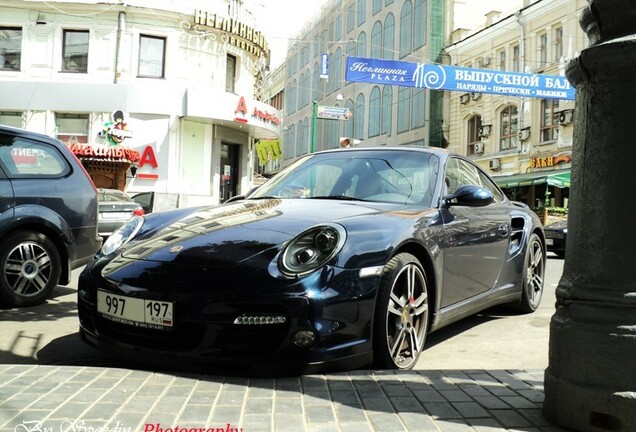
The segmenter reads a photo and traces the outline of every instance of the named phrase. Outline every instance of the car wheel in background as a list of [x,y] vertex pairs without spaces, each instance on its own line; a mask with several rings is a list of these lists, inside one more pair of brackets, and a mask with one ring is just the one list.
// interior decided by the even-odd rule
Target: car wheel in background
[[530,237],[526,254],[524,268],[524,275],[522,283],[522,294],[519,306],[519,310],[525,313],[534,312],[539,306],[543,294],[545,270],[546,258],[542,242],[537,234],[533,233]]
[[385,266],[381,280],[377,299],[374,329],[374,359],[377,367],[383,369],[395,369],[408,370],[414,367],[423,348],[428,329],[429,319],[427,277],[421,265],[415,256],[407,253],[401,253],[392,258]]
[[21,231],[9,235],[3,241],[4,245],[0,254],[0,265],[2,272],[0,279],[0,300],[12,306],[29,306],[38,304],[45,300],[58,284],[61,272],[61,261],[60,256],[53,242],[43,234],[29,231]]

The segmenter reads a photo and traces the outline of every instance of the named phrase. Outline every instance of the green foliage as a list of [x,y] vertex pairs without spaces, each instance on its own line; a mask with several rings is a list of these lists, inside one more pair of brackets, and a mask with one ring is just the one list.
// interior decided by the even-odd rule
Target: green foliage
[[[567,215],[568,213],[568,208],[562,207],[547,207],[548,213],[550,215]],[[535,207],[531,209],[535,212],[535,213],[540,214],[544,213],[545,207]]]

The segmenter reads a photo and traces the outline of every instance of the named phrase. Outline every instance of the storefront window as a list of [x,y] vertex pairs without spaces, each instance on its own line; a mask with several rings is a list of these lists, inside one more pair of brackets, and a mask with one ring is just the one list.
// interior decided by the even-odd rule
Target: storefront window
[[76,144],[84,144],[88,143],[89,125],[89,118],[88,114],[79,114],[55,113],[56,131],[56,137],[62,141],[67,145]]
[[22,123],[22,112],[14,112],[0,111],[0,124],[20,128],[24,125]]

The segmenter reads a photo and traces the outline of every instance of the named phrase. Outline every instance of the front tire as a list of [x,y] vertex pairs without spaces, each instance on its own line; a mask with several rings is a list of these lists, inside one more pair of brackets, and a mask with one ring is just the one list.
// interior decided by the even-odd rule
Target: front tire
[[426,275],[418,259],[409,253],[400,253],[391,259],[386,265],[382,273],[376,305],[374,324],[374,356],[375,366],[380,369],[390,369],[409,370],[414,367],[423,349],[426,336],[428,331],[429,318],[428,284]]
[[0,278],[0,299],[13,307],[32,306],[43,302],[51,293],[58,283],[61,275],[61,260],[58,250],[50,239],[41,233],[26,231],[20,231],[12,234],[3,239],[3,249],[0,253],[0,267],[2,271]]
[[544,285],[544,278],[546,262],[546,255],[541,240],[537,234],[532,233],[529,240],[524,263],[524,269],[521,300],[518,309],[524,313],[529,313],[533,312],[538,308],[541,301]]

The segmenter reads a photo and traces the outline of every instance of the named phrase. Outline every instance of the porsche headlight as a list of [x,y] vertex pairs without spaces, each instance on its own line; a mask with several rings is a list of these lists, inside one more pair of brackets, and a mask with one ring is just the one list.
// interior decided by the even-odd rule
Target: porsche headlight
[[104,255],[109,255],[118,249],[130,240],[139,230],[143,224],[144,220],[142,217],[135,217],[128,222],[108,237],[103,246],[100,252]]
[[279,263],[280,270],[284,273],[290,275],[303,275],[309,273],[322,266],[330,260],[341,250],[346,238],[346,232],[342,226],[334,224],[315,226],[303,232],[290,241],[283,249]]

